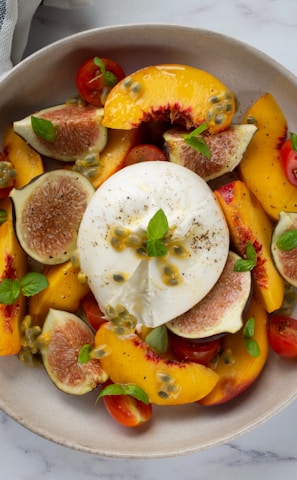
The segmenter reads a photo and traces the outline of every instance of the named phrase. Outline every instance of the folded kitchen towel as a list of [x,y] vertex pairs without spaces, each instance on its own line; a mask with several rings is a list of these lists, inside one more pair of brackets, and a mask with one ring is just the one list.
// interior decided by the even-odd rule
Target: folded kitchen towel
[[91,0],[44,0],[43,2],[40,0],[0,0],[0,78],[4,76],[11,68],[21,60],[27,43],[32,19],[37,8],[41,3],[45,6],[51,7],[64,8],[82,7],[93,4]]

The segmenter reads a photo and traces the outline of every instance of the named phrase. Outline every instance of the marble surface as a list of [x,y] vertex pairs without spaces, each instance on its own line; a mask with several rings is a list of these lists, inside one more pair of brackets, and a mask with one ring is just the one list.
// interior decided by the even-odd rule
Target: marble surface
[[[295,402],[264,424],[230,443],[195,454],[173,458],[150,460],[118,460],[79,452],[57,445],[37,436],[12,420],[3,413],[0,413],[0,443],[1,477],[10,480],[36,480],[41,478],[45,480],[89,480],[94,479],[107,480],[156,480],[162,478],[194,480],[219,478],[223,480],[240,476],[240,480],[267,478],[271,480],[278,480],[281,476],[287,480],[296,480],[297,464],[296,421],[297,415],[297,402]],[[96,27],[120,24],[137,23],[168,23],[195,26],[222,33],[249,43],[272,57],[297,76],[297,58],[296,54],[297,34],[297,2],[293,0],[185,0],[181,3],[168,0],[137,1],[133,0],[110,0],[106,2],[94,0],[92,6],[78,9],[64,10],[40,6],[33,20],[25,56],[56,40],[77,32]]]

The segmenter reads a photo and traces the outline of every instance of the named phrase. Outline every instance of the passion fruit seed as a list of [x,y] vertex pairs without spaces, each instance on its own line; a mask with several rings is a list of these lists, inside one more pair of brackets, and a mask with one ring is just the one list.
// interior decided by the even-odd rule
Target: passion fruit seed
[[175,379],[166,373],[165,373],[161,371],[157,371],[158,394],[160,398],[168,399],[169,398],[176,398],[178,395],[180,391],[180,386],[176,383]]
[[41,327],[36,325],[32,325],[32,319],[30,315],[26,315],[22,321],[20,325],[21,339],[21,348],[18,357],[21,362],[31,367],[35,366],[39,366],[42,362],[39,353],[39,345],[37,340],[40,335],[41,331]]
[[209,126],[213,126],[220,125],[227,121],[227,114],[232,111],[234,98],[227,90],[218,95],[213,95],[209,97],[208,102],[210,104],[208,112],[206,116],[206,121]]
[[114,327],[114,331],[119,335],[123,335],[128,334],[134,332],[137,324],[137,320],[135,316],[131,315],[127,309],[122,305],[118,304],[115,308],[108,304],[105,310],[107,318],[113,323]]
[[100,169],[102,166],[100,162],[100,155],[98,151],[93,151],[81,157],[77,158],[73,167],[73,171],[81,173],[83,175],[89,179],[93,178],[99,174]]
[[100,359],[107,356],[111,354],[111,350],[112,351],[110,347],[106,345],[97,345],[92,351],[91,349],[90,356],[91,358]]
[[17,171],[13,167],[12,163],[10,161],[2,160],[4,161],[0,161],[0,188],[3,188],[8,187],[12,185],[17,175]]

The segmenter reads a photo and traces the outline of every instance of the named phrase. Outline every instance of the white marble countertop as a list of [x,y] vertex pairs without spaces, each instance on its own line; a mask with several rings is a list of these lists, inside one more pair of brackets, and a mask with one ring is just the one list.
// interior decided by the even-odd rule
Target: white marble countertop
[[[4,413],[0,413],[1,430],[0,437],[1,478],[11,480],[30,480],[43,478],[45,480],[89,480],[93,479],[112,480],[128,479],[133,480],[156,480],[162,478],[193,480],[219,478],[223,480],[240,476],[240,480],[267,478],[271,480],[278,480],[281,476],[287,480],[296,480],[297,464],[296,421],[297,415],[297,403],[296,401],[266,423],[228,444],[195,454],[174,458],[150,460],[118,460],[79,452],[57,445],[37,436],[7,417]],[[122,0],[110,0],[106,2],[94,0],[92,6],[78,9],[64,10],[39,6],[34,18],[26,51],[27,55],[50,43],[73,33],[96,27],[120,24],[137,23],[168,23],[194,26],[222,33],[249,43],[272,57],[297,76],[297,4],[296,0],[186,0],[175,2],[171,0],[152,0],[148,1]]]

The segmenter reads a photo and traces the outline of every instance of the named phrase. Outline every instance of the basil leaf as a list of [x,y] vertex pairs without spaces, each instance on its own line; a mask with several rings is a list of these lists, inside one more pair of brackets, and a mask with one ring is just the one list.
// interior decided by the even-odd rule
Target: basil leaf
[[156,239],[157,240],[148,240],[146,244],[147,252],[148,256],[151,257],[160,257],[166,255],[167,251],[167,247],[160,240]]
[[260,348],[256,340],[252,339],[245,339],[244,342],[245,342],[245,346],[247,351],[251,356],[255,358],[259,357],[261,353]]
[[295,151],[297,151],[297,134],[296,134],[292,132],[290,132],[290,137],[292,149]]
[[40,273],[36,272],[32,272],[25,274],[21,279],[20,283],[22,292],[24,296],[29,297],[34,295],[45,289],[48,285],[48,281],[46,276]]
[[103,388],[98,396],[96,402],[100,398],[104,396],[115,395],[128,395],[133,397],[140,401],[141,401],[147,405],[150,403],[149,398],[145,391],[141,388],[134,384],[111,384]]
[[244,272],[251,271],[254,267],[255,265],[253,261],[252,260],[244,259],[238,259],[235,263],[233,270],[236,272]]
[[8,216],[6,210],[5,210],[1,208],[0,209],[0,225],[4,223],[7,219]]
[[297,229],[293,229],[287,231],[282,234],[281,234],[276,243],[276,246],[281,250],[285,251],[289,251],[297,247]]
[[246,245],[246,255],[247,259],[253,262],[254,264],[255,267],[257,262],[257,257],[255,249],[253,245],[249,240]]
[[99,67],[102,74],[103,76],[105,73],[105,64],[102,59],[101,59],[98,57],[94,57],[94,61],[93,59],[95,65]]
[[159,240],[163,238],[167,234],[168,230],[168,221],[166,216],[163,210],[159,209],[150,220],[148,224],[147,231],[147,239],[150,240]]
[[205,121],[204,123],[188,134],[184,135],[183,137],[186,143],[196,150],[198,151],[208,159],[210,159],[211,155],[209,148],[204,138],[203,137],[199,137],[200,134],[207,129],[207,125]]
[[116,85],[118,81],[117,77],[110,71],[106,71],[106,72],[104,76],[104,80],[105,84],[109,87],[112,87]]
[[45,140],[51,143],[55,142],[56,136],[56,129],[52,122],[46,119],[34,116],[31,116],[31,125],[33,130],[36,135]]
[[165,325],[161,325],[161,326],[155,328],[145,337],[145,341],[150,347],[154,348],[157,352],[162,353],[166,352],[168,345],[168,334],[167,329]]
[[11,304],[15,303],[20,293],[20,283],[18,279],[2,279],[1,283],[0,284],[0,304],[13,305]]
[[245,324],[243,332],[244,338],[247,339],[252,338],[254,334],[255,326],[255,321],[254,317],[250,317]]
[[92,350],[92,346],[89,344],[84,344],[81,348],[78,355],[78,363],[83,364],[87,363],[90,359],[90,354]]

